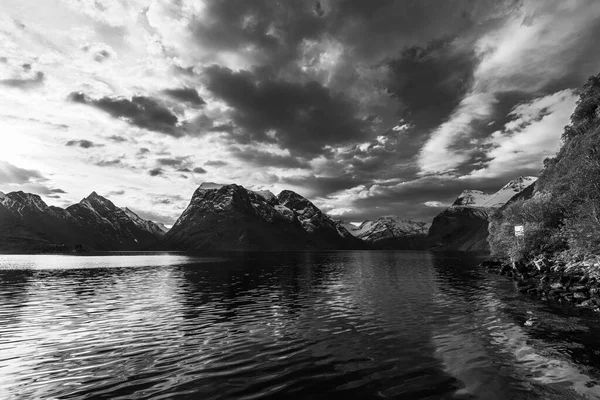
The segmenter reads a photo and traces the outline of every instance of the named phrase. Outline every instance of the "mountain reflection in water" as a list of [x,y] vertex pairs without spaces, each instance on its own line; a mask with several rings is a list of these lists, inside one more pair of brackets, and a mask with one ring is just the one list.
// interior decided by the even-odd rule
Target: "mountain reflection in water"
[[553,307],[516,293],[512,282],[477,269],[477,259],[463,254],[438,254],[423,252],[380,252],[354,251],[199,255],[191,254],[142,254],[75,256],[0,256],[0,398],[122,399],[141,398],[171,399],[252,398],[437,398],[525,399],[600,398],[600,388],[595,381],[600,375],[599,319],[592,312]]

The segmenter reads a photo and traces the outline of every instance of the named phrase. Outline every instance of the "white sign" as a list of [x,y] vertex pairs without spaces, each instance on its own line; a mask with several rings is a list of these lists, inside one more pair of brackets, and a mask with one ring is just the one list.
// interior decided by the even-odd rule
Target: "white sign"
[[519,237],[520,236],[524,236],[524,226],[520,225],[516,225],[518,226],[514,226],[514,228],[515,236]]

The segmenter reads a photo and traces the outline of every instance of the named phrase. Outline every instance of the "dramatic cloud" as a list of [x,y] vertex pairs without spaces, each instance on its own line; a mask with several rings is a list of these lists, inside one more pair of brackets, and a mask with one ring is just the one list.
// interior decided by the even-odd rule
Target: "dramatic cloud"
[[[118,200],[172,221],[186,204],[153,202],[162,193],[178,193],[187,201],[203,179],[277,191],[289,188],[307,196],[333,215],[358,220],[392,214],[428,220],[466,188],[493,192],[520,174],[537,174],[543,158],[555,152],[582,83],[599,71],[600,2],[592,0],[563,1],[555,0],[415,0],[223,1],[193,0],[126,1],[95,0],[46,2],[19,0],[4,5],[0,19],[0,131],[7,133],[0,144],[1,180],[11,190],[30,190],[63,198],[55,204],[63,205],[81,193],[123,191]],[[68,189],[69,193],[48,192],[58,187]]]
[[69,146],[75,146],[87,149],[89,148],[96,147],[103,147],[104,145],[94,143],[94,142],[87,140],[83,139],[85,140],[70,140],[64,145]]
[[96,166],[105,167],[117,166],[122,164],[122,160],[120,159],[109,159],[107,160],[101,160],[95,163]]
[[0,161],[0,183],[14,183],[19,184],[28,183],[37,180],[44,180],[44,178],[39,171],[21,168],[4,161]]
[[[472,84],[446,122],[433,131],[429,140],[420,152],[419,159],[422,174],[437,173],[452,171],[469,161],[473,154],[473,149],[464,145],[492,120],[501,95],[508,92],[519,92],[532,98],[549,89],[563,89],[586,79],[576,62],[600,61],[600,54],[588,52],[599,27],[593,25],[600,15],[600,4],[592,2],[583,2],[587,7],[553,3],[542,6],[535,2],[527,2],[506,19],[499,28],[490,30],[477,38],[473,47],[478,62],[473,72]],[[572,26],[586,26],[583,30],[574,30]],[[581,42],[576,47],[574,42]]]
[[490,147],[486,154],[485,168],[475,170],[469,174],[467,178],[493,178],[506,175],[512,172],[524,175],[536,175],[541,168],[543,159],[556,153],[565,122],[568,120],[575,107],[577,96],[572,90],[565,90],[516,106],[509,114],[511,120],[505,124],[502,130],[494,132],[486,142]]
[[477,60],[473,50],[464,47],[458,39],[447,38],[430,42],[426,47],[414,46],[404,50],[400,58],[390,61],[388,65],[392,74],[388,90],[402,103],[405,118],[422,127],[432,127],[442,122],[458,105],[471,83]]
[[119,143],[126,142],[127,140],[125,137],[117,135],[112,135],[108,137],[108,139],[117,143]]
[[204,166],[220,167],[228,165],[229,164],[225,161],[219,160],[209,160],[204,163]]
[[241,160],[254,165],[265,167],[275,167],[297,169],[295,168],[306,169],[310,168],[310,164],[306,160],[289,155],[284,155],[248,148],[250,149],[241,149],[238,147],[232,147],[230,150],[231,155],[237,159]]
[[357,110],[350,100],[332,92],[317,82],[310,82],[303,84],[277,80],[247,71],[234,72],[230,69],[212,65],[204,71],[207,81],[207,87],[213,94],[227,103],[232,108],[231,117],[241,133],[232,135],[241,143],[258,142],[275,143],[294,155],[313,156],[323,153],[326,145],[333,146],[367,138],[367,122],[357,117]]
[[206,104],[206,103],[199,95],[196,89],[190,88],[180,88],[178,89],[167,89],[163,91],[166,94],[175,99],[181,100],[181,101],[189,103],[195,106],[200,106]]
[[149,175],[155,177],[153,176],[158,176],[163,174],[163,170],[160,168],[155,168],[148,171],[148,173]]
[[178,157],[174,158],[161,158],[157,159],[157,163],[163,166],[171,166],[173,167],[180,166],[189,162],[188,157]]
[[92,99],[80,92],[74,92],[69,95],[69,99],[74,102],[91,105],[106,112],[116,118],[123,118],[133,125],[175,136],[181,136],[181,133],[175,129],[179,119],[167,108],[151,97],[141,96],[134,96],[130,99],[124,98],[119,98],[105,97],[98,99]]

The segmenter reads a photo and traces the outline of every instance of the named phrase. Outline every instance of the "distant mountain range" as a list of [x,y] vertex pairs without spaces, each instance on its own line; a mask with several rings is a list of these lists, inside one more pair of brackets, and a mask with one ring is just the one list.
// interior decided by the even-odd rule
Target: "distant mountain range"
[[425,249],[427,245],[425,240],[428,234],[430,223],[419,221],[415,221],[394,216],[383,216],[374,221],[365,221],[357,225],[344,221],[338,221],[338,223],[349,231],[349,233],[365,242],[370,248],[379,249]]
[[20,192],[0,193],[0,252],[25,252],[84,250],[141,250],[149,248],[160,240],[166,230],[164,226],[142,219],[129,209],[122,209],[116,206],[110,201],[94,192],[79,202],[65,209],[47,205],[38,195]]
[[293,250],[316,249],[420,249],[477,251],[489,249],[486,240],[489,214],[535,183],[536,177],[519,177],[491,195],[474,190],[464,191],[450,207],[435,217],[432,223],[410,220],[394,216],[387,216],[358,224],[333,220],[307,199],[288,189],[276,195],[268,191],[253,191],[236,184],[203,183],[194,193],[188,206],[170,230],[163,225],[143,219],[127,208],[119,208],[110,201],[94,192],[79,202],[65,209],[47,205],[38,195],[21,192],[0,193],[0,252],[34,252],[102,250]]

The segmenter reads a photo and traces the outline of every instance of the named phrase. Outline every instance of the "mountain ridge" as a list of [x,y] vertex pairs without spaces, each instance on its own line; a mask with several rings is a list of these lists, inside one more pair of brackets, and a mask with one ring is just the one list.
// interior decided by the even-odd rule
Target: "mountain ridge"
[[344,229],[337,227],[334,221],[307,199],[292,191],[284,190],[276,196],[266,191],[253,191],[236,184],[224,185],[211,183],[197,188],[188,206],[165,236],[162,247],[183,250],[258,250],[263,249],[278,250],[325,249],[361,248],[362,244]]
[[140,250],[152,245],[164,234],[158,225],[151,221],[147,221],[127,213],[114,205],[111,201],[93,192],[79,202],[64,209],[59,207],[47,205],[39,195],[19,191],[0,194],[0,251],[67,251],[76,249],[81,250]]
[[395,249],[399,250],[422,249],[426,248],[426,238],[429,229],[430,223],[422,221],[416,221],[394,215],[386,215],[374,220],[366,220],[359,224],[358,226],[341,220],[337,221],[340,225],[347,229],[350,234],[362,240],[372,248],[379,249]]

